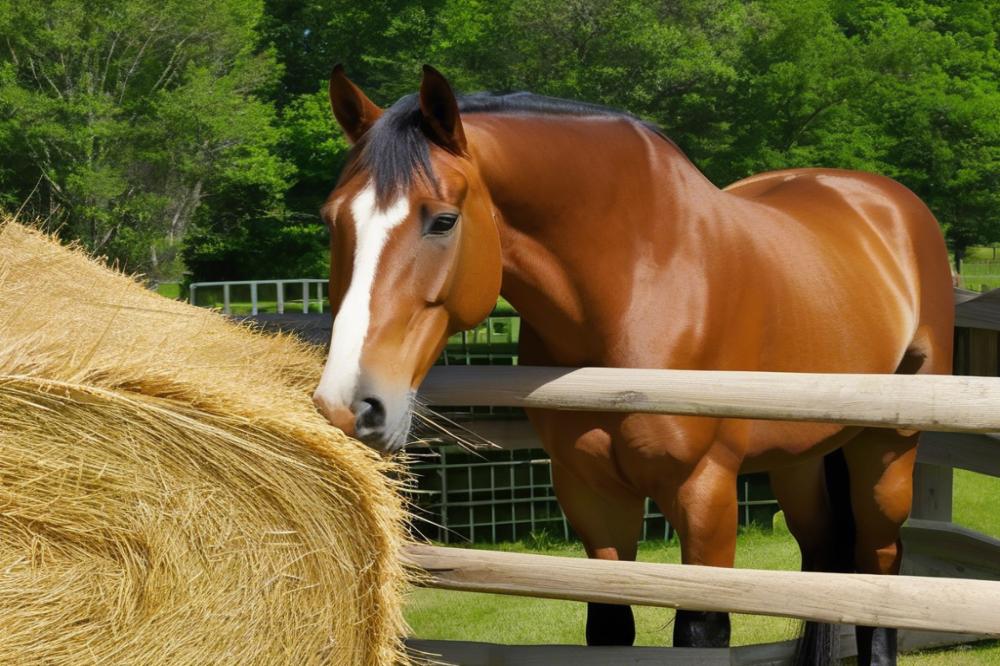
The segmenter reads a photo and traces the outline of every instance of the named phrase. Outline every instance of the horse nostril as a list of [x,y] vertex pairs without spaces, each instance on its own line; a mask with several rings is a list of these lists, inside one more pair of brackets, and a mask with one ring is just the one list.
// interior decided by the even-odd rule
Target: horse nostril
[[362,399],[359,409],[357,411],[357,426],[358,430],[379,430],[385,427],[386,419],[386,410],[384,405],[381,400],[373,397]]
[[317,391],[313,397],[313,401],[318,410],[327,420],[332,425],[340,429],[349,436],[354,436],[355,432],[356,419],[354,414],[350,409],[335,402],[329,401],[321,392]]

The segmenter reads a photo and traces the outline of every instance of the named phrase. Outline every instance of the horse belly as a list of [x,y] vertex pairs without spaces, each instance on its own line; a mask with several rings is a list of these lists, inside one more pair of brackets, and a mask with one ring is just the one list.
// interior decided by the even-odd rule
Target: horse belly
[[554,465],[569,473],[578,482],[608,498],[656,496],[660,488],[670,485],[679,476],[683,476],[717,444],[713,436],[719,419],[681,416],[545,410],[527,410],[529,417]]

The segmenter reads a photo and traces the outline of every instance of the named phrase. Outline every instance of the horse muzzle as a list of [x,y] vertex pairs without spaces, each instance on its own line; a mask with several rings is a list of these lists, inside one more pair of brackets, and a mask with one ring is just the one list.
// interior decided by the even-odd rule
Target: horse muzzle
[[321,388],[314,393],[313,401],[320,413],[334,426],[340,429],[346,434],[361,441],[370,447],[382,453],[394,453],[405,446],[411,421],[409,398],[392,400],[374,395],[370,395],[353,400],[349,406],[329,397]]

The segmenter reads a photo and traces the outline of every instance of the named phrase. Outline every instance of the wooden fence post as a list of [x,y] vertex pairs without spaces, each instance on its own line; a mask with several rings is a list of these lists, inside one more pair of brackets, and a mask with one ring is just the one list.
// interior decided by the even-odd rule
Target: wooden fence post
[[950,522],[952,518],[953,468],[923,463],[917,463],[914,474],[912,518]]

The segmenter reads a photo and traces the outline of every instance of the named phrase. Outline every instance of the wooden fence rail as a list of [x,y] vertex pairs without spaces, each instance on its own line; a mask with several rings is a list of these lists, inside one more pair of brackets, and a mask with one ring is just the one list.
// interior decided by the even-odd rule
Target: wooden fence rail
[[[920,575],[882,576],[745,570],[676,565],[607,561],[412,545],[406,555],[410,564],[425,571],[424,584],[436,588],[550,598],[769,615],[849,625],[899,627],[901,649],[951,644],[1000,634],[1000,541],[951,524],[952,466],[1000,476],[1000,436],[977,433],[1000,433],[1000,377],[819,374],[585,368],[453,367],[434,368],[421,389],[421,401],[432,406],[516,406],[532,408],[678,414],[715,417],[824,422],[847,425],[902,428],[925,431],[915,481],[914,517],[904,529],[904,573]],[[571,646],[514,646],[411,640],[410,648],[440,654],[446,661],[486,666],[515,664],[692,663],[767,666],[791,663],[795,644],[788,642],[731,649],[605,648],[611,652]],[[854,640],[842,640],[842,657],[853,653]]]
[[578,410],[659,413],[721,417],[823,422],[850,425],[958,432],[1000,432],[1000,378],[963,376],[836,374],[586,368],[450,366],[433,368],[420,390],[421,401],[432,406],[510,406]]
[[609,561],[440,547],[414,544],[407,548],[406,561],[428,573],[426,584],[436,588],[593,602],[617,603],[781,616],[822,622],[973,633],[1000,638],[1000,582],[964,579],[730,569],[698,566]]

